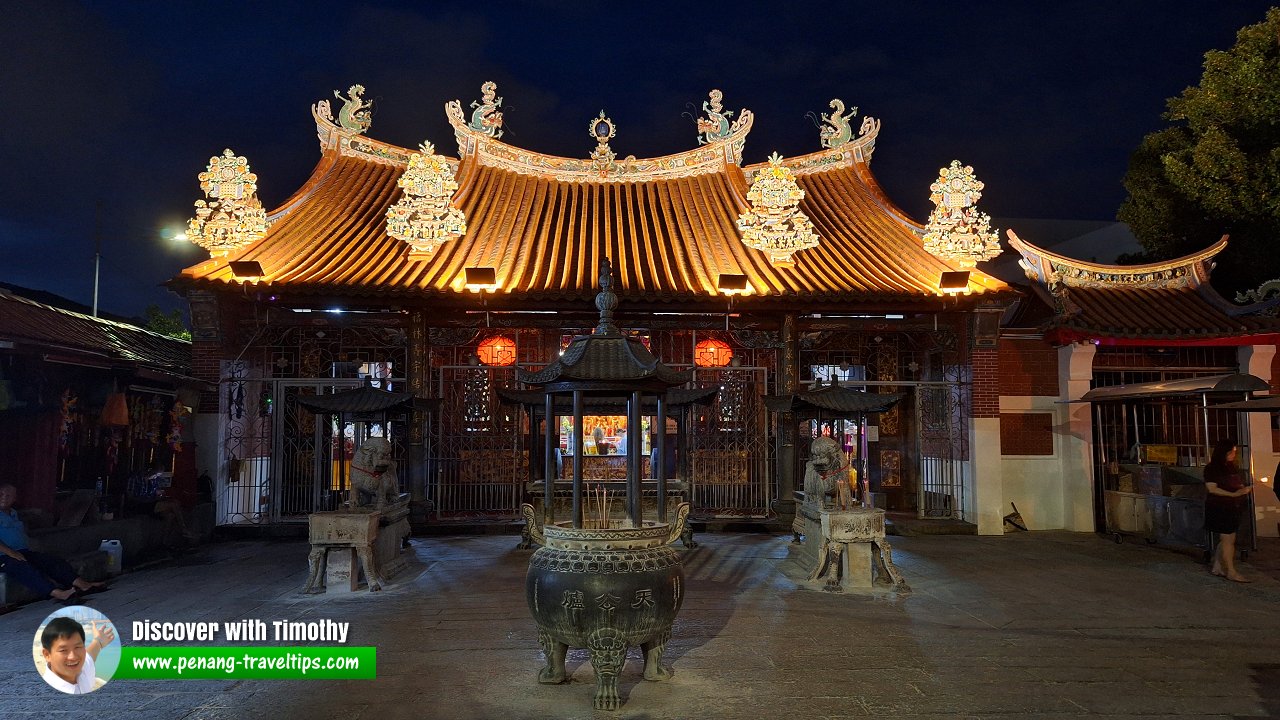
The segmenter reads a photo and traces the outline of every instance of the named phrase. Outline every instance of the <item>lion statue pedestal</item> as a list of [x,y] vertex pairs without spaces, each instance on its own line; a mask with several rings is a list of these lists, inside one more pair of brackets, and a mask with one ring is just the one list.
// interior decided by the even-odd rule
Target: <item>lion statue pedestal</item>
[[845,589],[872,589],[875,579],[901,590],[909,589],[893,564],[891,547],[885,538],[885,513],[882,509],[862,507],[853,500],[849,469],[843,453],[835,441],[828,437],[819,437],[813,441],[804,479],[804,499],[797,509],[793,530],[797,543],[804,538],[800,555],[802,566],[809,571],[808,581],[815,582],[825,578],[822,590],[839,593]]
[[351,463],[348,501],[340,511],[314,513],[309,517],[311,549],[309,557],[309,578],[304,592],[316,592],[318,587],[333,592],[350,592],[357,589],[361,567],[371,592],[380,590],[385,581],[405,566],[402,551],[410,534],[408,495],[400,493],[391,446],[384,438],[369,438],[360,445]]

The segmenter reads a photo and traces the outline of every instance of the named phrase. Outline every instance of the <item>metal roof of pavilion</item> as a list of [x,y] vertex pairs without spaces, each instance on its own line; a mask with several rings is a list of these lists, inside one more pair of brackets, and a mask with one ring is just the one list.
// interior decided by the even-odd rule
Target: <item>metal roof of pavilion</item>
[[369,386],[325,395],[309,396],[301,396],[297,398],[299,404],[314,412],[321,414],[357,414],[386,412],[396,410],[415,410],[425,412],[435,412],[440,400],[420,398],[409,392],[395,392]]
[[773,412],[809,413],[822,411],[855,414],[864,414],[886,412],[905,396],[901,393],[870,393],[850,387],[828,385],[794,394],[767,395],[763,396],[766,407]]
[[623,334],[613,322],[612,313],[617,304],[617,297],[612,291],[612,267],[606,257],[601,262],[599,272],[600,293],[596,296],[596,305],[600,312],[600,322],[593,333],[575,337],[563,353],[538,371],[519,371],[518,378],[523,383],[543,386],[546,392],[560,392],[572,389],[616,391],[623,387],[661,391],[689,382],[692,376],[690,371],[678,371],[660,362],[639,339]]

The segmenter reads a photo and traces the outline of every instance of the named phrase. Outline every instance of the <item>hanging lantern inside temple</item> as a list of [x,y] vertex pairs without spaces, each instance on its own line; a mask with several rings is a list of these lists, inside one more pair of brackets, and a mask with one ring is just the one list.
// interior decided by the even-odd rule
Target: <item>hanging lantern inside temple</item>
[[476,353],[483,364],[493,366],[509,366],[514,364],[516,360],[516,348],[515,341],[508,337],[499,335],[487,338],[480,343]]
[[126,397],[124,393],[115,392],[108,395],[100,418],[100,424],[105,427],[125,427],[129,425],[129,416]]
[[705,339],[698,342],[695,347],[694,360],[697,367],[722,367],[729,364],[733,357],[733,352],[731,348],[726,342],[716,339]]

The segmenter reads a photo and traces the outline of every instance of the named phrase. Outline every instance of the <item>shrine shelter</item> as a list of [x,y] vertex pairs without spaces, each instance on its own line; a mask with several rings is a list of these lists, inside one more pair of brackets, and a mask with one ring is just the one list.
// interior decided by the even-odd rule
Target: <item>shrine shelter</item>
[[[289,523],[338,503],[340,466],[369,435],[392,440],[417,524],[511,522],[534,483],[564,477],[564,466],[545,468],[540,415],[509,399],[520,392],[517,369],[535,370],[594,325],[600,260],[612,262],[617,323],[669,366],[693,371],[688,390],[715,389],[658,428],[652,416],[631,428],[622,412],[584,418],[588,474],[604,481],[621,471],[627,443],[641,443],[647,460],[660,433],[698,521],[745,521],[789,527],[810,440],[830,433],[861,466],[872,501],[894,512],[971,523],[979,533],[999,533],[1011,499],[1036,528],[1096,529],[1091,406],[1072,403],[1117,363],[1132,371],[1158,350],[1190,365],[1271,375],[1276,318],[1247,319],[1206,285],[1208,254],[1136,273],[1082,265],[1015,240],[1029,267],[1082,269],[1087,278],[1046,270],[1026,291],[980,270],[1002,247],[977,204],[984,186],[958,161],[921,182],[937,206],[924,223],[907,216],[882,190],[870,168],[882,124],[833,100],[810,154],[743,163],[754,115],[724,108],[719,90],[710,94],[686,152],[655,158],[619,157],[609,143],[619,131],[605,112],[585,124],[583,158],[556,157],[504,143],[501,98],[488,82],[479,101],[445,103],[458,154],[428,142],[413,150],[369,138],[372,117],[359,85],[342,95],[337,117],[326,99],[312,106],[321,153],[311,177],[275,210],[263,209],[248,161],[229,150],[210,159],[188,235],[211,255],[168,282],[191,301],[194,374],[218,386],[199,404],[197,463],[214,479],[222,524]],[[369,417],[339,426],[299,408],[298,399],[369,384],[440,401],[438,415],[417,414],[386,426]],[[799,392],[819,384],[904,395],[888,412],[809,420],[767,411],[762,396]],[[569,452],[570,421],[555,417],[561,454]],[[1167,271],[1187,277],[1182,286],[1156,281]]]

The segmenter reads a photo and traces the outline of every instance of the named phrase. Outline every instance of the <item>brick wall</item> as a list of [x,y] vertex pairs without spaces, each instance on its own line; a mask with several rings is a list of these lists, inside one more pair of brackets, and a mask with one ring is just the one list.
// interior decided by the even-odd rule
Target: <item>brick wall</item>
[[1000,394],[1007,396],[1059,396],[1057,350],[1041,340],[1021,340],[1001,339],[999,345],[999,364]]
[[1053,418],[1052,413],[1000,413],[1001,455],[1053,455],[1053,434],[1052,430]]
[[972,371],[972,413],[974,418],[995,418],[999,416],[999,400],[1001,389],[999,354],[998,349],[973,349],[971,353]]

